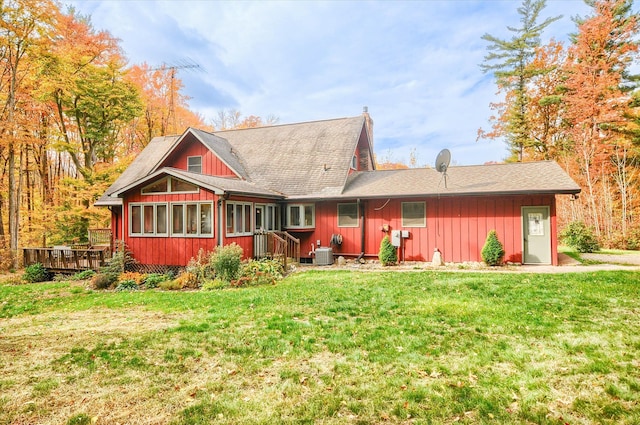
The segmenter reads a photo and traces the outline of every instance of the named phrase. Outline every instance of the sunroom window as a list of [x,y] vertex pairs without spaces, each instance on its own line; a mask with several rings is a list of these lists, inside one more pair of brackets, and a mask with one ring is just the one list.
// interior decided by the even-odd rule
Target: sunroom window
[[226,202],[226,236],[233,236],[252,235],[252,203],[234,202]]
[[172,177],[166,177],[142,188],[141,193],[144,194],[177,193],[197,193],[199,188],[195,185]]
[[135,236],[167,236],[167,204],[147,203],[144,204],[130,204],[129,209],[129,234]]
[[173,203],[171,206],[172,215],[171,219],[172,225],[172,236],[187,236],[191,237],[206,236],[208,237],[213,236],[213,224],[212,203]]

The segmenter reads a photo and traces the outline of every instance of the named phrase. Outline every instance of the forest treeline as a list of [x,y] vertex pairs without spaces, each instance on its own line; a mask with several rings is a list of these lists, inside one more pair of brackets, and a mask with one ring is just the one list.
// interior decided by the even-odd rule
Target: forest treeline
[[129,67],[118,40],[106,31],[94,29],[88,16],[83,16],[53,0],[0,0],[1,21],[0,48],[0,198],[0,269],[17,266],[19,246],[41,246],[84,241],[89,227],[108,227],[110,214],[106,209],[92,207],[95,201],[154,136],[181,134],[189,125],[206,130],[257,126],[276,122],[277,118],[244,117],[237,110],[223,110],[208,124],[200,115],[189,110],[188,99],[182,92],[183,85],[176,73],[182,66],[138,64]]
[[560,197],[558,217],[564,222],[581,221],[591,227],[603,246],[639,249],[640,245],[640,93],[638,89],[638,44],[638,14],[633,11],[633,0],[585,0],[590,9],[588,16],[573,18],[577,28],[566,44],[553,39],[543,45],[541,40],[543,32],[560,17],[552,16],[542,20],[541,15],[546,5],[544,0],[524,0],[518,10],[520,22],[518,26],[508,27],[511,38],[501,38],[487,33],[482,37],[488,44],[488,52],[480,68],[493,74],[503,101],[492,105],[491,129],[479,129],[478,138],[506,140],[511,153],[507,161],[556,160],[582,188],[579,198],[570,201],[565,197]]
[[[89,17],[83,16],[53,0],[1,0],[0,45],[0,269],[17,266],[18,246],[44,246],[84,240],[90,227],[108,227],[109,210],[93,207],[93,203],[154,136],[182,133],[188,125],[208,130],[266,125],[276,122],[277,118],[244,117],[237,110],[222,111],[208,124],[201,115],[190,111],[177,74],[180,67],[145,63],[128,65],[118,40],[106,31],[94,29]],[[541,42],[543,32],[559,17],[540,19],[545,0],[524,0],[519,8],[520,26],[509,27],[511,39],[485,34],[489,50],[481,69],[493,74],[503,101],[492,105],[491,129],[478,131],[478,139],[491,138],[507,141],[512,154],[507,161],[556,160],[584,190],[578,199],[560,203],[559,214],[563,221],[581,220],[593,227],[604,246],[623,246],[635,239],[640,244],[640,92],[633,71],[638,65],[638,19],[631,0],[586,0],[591,9],[589,16],[575,18],[576,30],[569,42]],[[391,163],[380,168],[398,166]]]

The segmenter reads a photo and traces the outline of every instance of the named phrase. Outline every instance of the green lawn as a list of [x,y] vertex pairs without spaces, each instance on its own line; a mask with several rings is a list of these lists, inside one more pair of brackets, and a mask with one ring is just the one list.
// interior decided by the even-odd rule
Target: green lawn
[[294,274],[274,286],[203,292],[97,292],[69,282],[23,285],[0,285],[0,424],[168,423],[175,424],[282,424],[458,423],[640,424],[640,273],[631,271],[560,274],[308,271]]

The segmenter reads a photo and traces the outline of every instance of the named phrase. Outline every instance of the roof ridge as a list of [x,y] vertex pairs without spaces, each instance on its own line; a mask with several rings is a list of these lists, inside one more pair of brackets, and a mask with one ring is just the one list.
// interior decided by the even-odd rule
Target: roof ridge
[[267,125],[255,127],[239,128],[220,130],[215,130],[211,134],[216,135],[219,133],[223,133],[235,131],[252,130],[268,128],[281,127],[289,126],[304,125],[316,123],[320,123],[332,121],[347,120],[360,118],[365,119],[361,114],[356,116],[337,118],[331,118],[325,119],[304,121],[298,122],[281,124]]

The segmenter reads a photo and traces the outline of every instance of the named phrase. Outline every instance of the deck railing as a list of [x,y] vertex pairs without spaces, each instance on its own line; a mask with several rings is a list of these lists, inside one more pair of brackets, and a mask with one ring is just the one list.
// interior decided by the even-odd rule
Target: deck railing
[[70,272],[86,270],[98,270],[105,265],[110,253],[109,248],[96,248],[74,249],[67,247],[54,247],[52,248],[23,248],[23,263],[25,267],[38,263],[42,264],[47,270],[54,272]]
[[275,231],[263,231],[254,233],[254,256],[256,259],[267,258],[275,259],[281,262],[286,271],[289,261],[299,263],[300,259],[300,240],[295,238],[287,232]]

